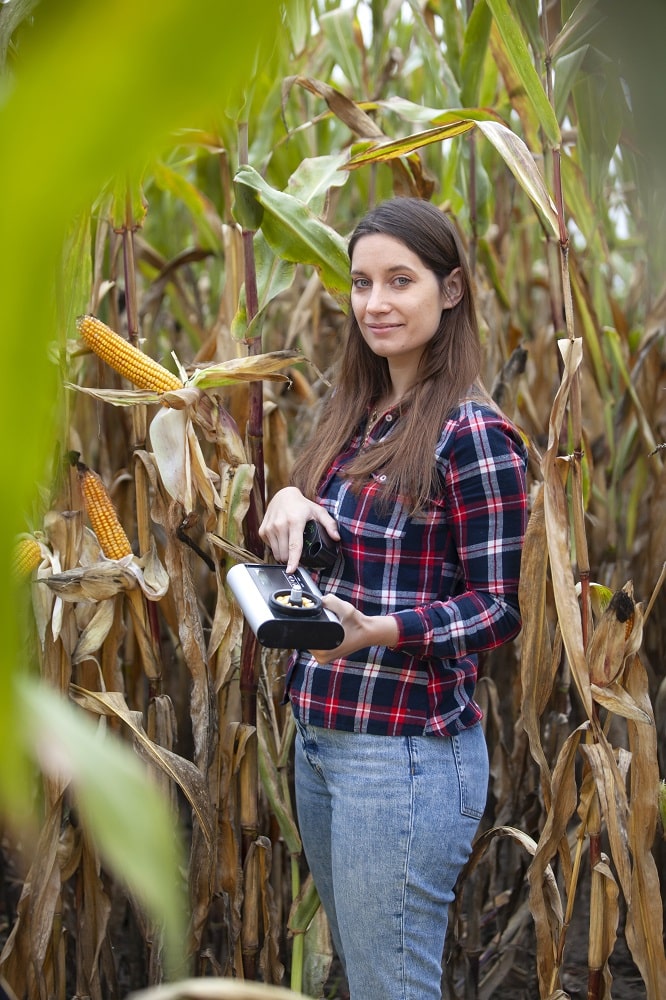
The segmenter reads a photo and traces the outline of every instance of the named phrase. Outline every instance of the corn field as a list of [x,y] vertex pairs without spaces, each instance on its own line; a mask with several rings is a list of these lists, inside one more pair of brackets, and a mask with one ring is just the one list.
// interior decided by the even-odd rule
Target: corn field
[[[26,0],[0,6],[0,130],[15,155],[2,158],[0,231],[10,372],[22,395],[7,396],[5,473],[5,657],[0,702],[0,994],[10,1000],[345,997],[345,985],[301,850],[290,779],[294,727],[282,697],[286,655],[257,646],[226,586],[226,571],[237,561],[270,559],[257,534],[266,500],[289,481],[292,458],[313,428],[339,354],[350,286],[345,239],[366,208],[397,193],[430,199],[455,219],[471,259],[484,346],[486,386],[523,433],[529,452],[530,515],[519,588],[524,627],[517,641],[481,658],[477,693],[491,759],[490,798],[474,851],[460,879],[443,962],[443,995],[450,1000],[666,997],[663,908],[666,747],[666,509],[666,311],[663,152],[656,97],[645,83],[666,19],[660,4],[554,0],[378,0],[215,3],[167,1],[143,13],[126,0],[98,6],[79,2],[56,24],[47,4]],[[49,112],[52,87],[59,91],[59,118]]]

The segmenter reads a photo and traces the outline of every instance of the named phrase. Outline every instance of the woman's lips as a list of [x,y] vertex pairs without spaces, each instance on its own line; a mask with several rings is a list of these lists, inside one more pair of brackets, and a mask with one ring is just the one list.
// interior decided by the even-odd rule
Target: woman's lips
[[373,333],[379,334],[391,332],[398,328],[400,324],[366,324],[366,329]]

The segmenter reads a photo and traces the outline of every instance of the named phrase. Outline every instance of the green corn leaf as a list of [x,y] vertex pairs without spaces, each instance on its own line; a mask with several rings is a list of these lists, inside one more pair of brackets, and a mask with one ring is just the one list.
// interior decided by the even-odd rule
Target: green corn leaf
[[525,91],[538,117],[548,141],[552,147],[559,148],[561,141],[560,130],[553,110],[548,100],[540,79],[535,69],[520,27],[513,14],[508,0],[486,0],[491,10],[504,44],[523,85]]
[[355,15],[352,8],[346,7],[326,12],[319,16],[318,22],[330,51],[336,63],[342,71],[356,93],[362,92],[364,88],[360,72],[360,54],[356,43],[355,30]]
[[532,201],[539,209],[555,235],[559,235],[557,211],[532,155],[524,142],[508,128],[496,122],[478,121],[477,126],[495,147]]
[[554,82],[553,94],[555,110],[558,121],[561,121],[566,111],[566,107],[574,84],[576,80],[588,49],[587,45],[562,56],[558,61]]
[[315,267],[325,287],[340,303],[346,305],[349,287],[349,263],[344,240],[297,199],[270,186],[254,168],[243,164],[235,175],[234,184],[236,191],[244,189],[244,197],[254,197],[263,210],[261,228],[268,244],[276,254],[288,261],[309,264]]
[[475,106],[478,102],[481,83],[492,21],[492,16],[486,1],[482,0],[474,6],[466,28],[461,61],[461,74],[462,80],[461,101],[463,105]]
[[253,237],[258,300],[258,310],[252,321],[248,323],[245,288],[242,288],[237,310],[231,325],[231,333],[235,340],[251,340],[260,335],[267,308],[274,298],[291,287],[296,273],[296,264],[282,259],[271,250],[262,231],[258,230]]
[[202,245],[216,251],[220,251],[222,244],[222,227],[220,218],[213,204],[199,189],[180,173],[174,170],[166,164],[158,161],[153,164],[153,175],[156,183],[161,189],[170,193],[178,201],[182,202],[189,210],[197,227]]
[[298,897],[294,902],[289,916],[288,927],[293,934],[300,934],[305,933],[320,905],[320,899],[311,875],[309,875]]
[[347,172],[343,169],[347,159],[345,152],[340,154],[307,158],[302,161],[291,176],[287,188],[287,192],[305,204],[316,214],[321,214],[325,206],[325,202],[331,187],[340,187],[347,183],[349,176]]
[[553,42],[550,48],[552,58],[559,61],[562,57],[579,49],[584,43],[588,41],[604,19],[602,6],[597,7],[598,0],[580,0]]

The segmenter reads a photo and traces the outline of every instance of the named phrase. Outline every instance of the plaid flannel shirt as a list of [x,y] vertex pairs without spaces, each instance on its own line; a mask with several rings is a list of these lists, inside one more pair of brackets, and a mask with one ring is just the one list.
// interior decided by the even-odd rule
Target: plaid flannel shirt
[[[477,674],[477,654],[512,639],[521,629],[517,595],[522,544],[526,525],[525,447],[509,423],[489,407],[469,401],[458,408],[444,426],[435,453],[441,489],[426,509],[412,517],[398,500],[383,512],[373,503],[382,480],[378,474],[356,495],[340,471],[364,443],[367,424],[363,425],[346,450],[334,463],[321,485],[318,500],[337,521],[341,538],[338,560],[330,570],[319,572],[319,587],[353,604],[366,615],[394,615],[400,635],[396,647],[374,646],[321,666],[305,650],[294,655],[287,674],[287,695],[298,718],[305,724],[340,730],[385,735],[451,735],[478,722],[482,714],[473,697]],[[373,442],[390,433],[399,417],[399,410],[389,410],[369,433]]]

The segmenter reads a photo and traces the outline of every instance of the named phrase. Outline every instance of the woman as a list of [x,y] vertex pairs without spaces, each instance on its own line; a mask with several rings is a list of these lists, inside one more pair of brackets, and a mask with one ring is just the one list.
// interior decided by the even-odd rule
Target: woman
[[480,384],[481,350],[468,266],[454,226],[435,206],[419,200],[398,198],[379,205],[356,227],[349,244],[352,285],[347,339],[338,379],[314,435],[294,466],[293,485],[277,493],[269,505],[259,533],[290,573],[298,566],[305,522],[314,518],[340,546],[336,564],[318,577],[326,607],[340,617],[346,635],[336,650],[295,653],[286,684],[300,735],[296,753],[297,808],[306,857],[329,920],[334,942],[346,970],[352,1000],[440,1000],[441,966],[449,905],[457,877],[468,856],[486,802],[488,762],[479,709],[473,700],[478,653],[512,639],[520,629],[517,595],[521,549],[526,519],[525,450],[517,433]]

